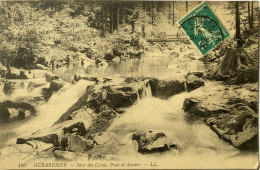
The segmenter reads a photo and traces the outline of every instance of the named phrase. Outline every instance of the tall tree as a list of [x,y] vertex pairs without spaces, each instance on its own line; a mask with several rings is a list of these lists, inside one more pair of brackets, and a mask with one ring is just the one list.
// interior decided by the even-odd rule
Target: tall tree
[[113,17],[114,10],[113,6],[114,8],[113,3],[114,2],[110,1],[110,33],[114,32],[113,31],[114,26],[112,25],[114,24],[113,21],[114,15]]
[[101,13],[101,24],[102,22],[101,34],[102,38],[104,35],[105,28],[104,19],[105,15],[104,17],[105,13],[104,15],[105,11],[104,13],[104,3],[102,0],[101,5],[102,10]]
[[144,17],[144,21],[142,25],[142,36],[145,37],[145,22],[146,18],[145,20],[146,12],[146,3],[147,2],[143,1],[143,7]]
[[254,23],[252,22],[254,22],[253,9],[253,0],[251,3],[251,28],[253,28]]
[[173,26],[175,23],[175,9],[174,11],[175,6],[175,2],[173,1],[172,0],[172,4],[173,14]]
[[248,1],[248,20],[249,26],[251,29],[251,19],[250,6],[250,1]]
[[118,0],[117,2],[116,5],[117,3],[116,14],[116,20],[117,30],[119,26],[119,13],[120,5]]
[[236,36],[237,46],[240,47],[242,46],[241,30],[240,27],[240,21],[239,6],[239,1],[236,1],[235,4],[235,14],[236,18],[235,16],[236,26]]
[[188,1],[186,1],[186,13],[188,13]]
[[153,1],[152,4],[152,24],[154,27],[155,15],[155,1]]

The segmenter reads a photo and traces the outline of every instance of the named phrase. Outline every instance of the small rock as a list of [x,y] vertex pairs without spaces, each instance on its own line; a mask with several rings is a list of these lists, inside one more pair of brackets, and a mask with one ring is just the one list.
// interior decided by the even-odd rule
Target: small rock
[[159,133],[151,132],[151,131],[148,133],[137,133],[132,136],[132,139],[137,141],[138,145],[138,152],[145,153],[149,153],[162,152],[170,149],[170,147],[174,147],[177,148],[176,145],[170,143],[172,142],[166,137],[164,133]]

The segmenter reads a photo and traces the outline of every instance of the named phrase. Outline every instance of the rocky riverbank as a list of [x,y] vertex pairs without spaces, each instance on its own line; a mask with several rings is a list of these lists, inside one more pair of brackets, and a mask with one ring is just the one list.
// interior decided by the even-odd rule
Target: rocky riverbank
[[238,149],[242,150],[258,152],[258,86],[257,82],[252,84],[236,85],[225,85],[219,86],[215,89],[214,89],[209,93],[185,99],[183,106],[185,111],[189,113],[188,117],[192,117],[198,119],[202,119],[219,137],[221,139],[228,142]]

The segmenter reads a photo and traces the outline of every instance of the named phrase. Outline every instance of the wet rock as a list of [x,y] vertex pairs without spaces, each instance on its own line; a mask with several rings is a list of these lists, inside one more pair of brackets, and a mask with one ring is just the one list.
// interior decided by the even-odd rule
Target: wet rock
[[67,145],[67,150],[69,151],[82,153],[88,150],[93,148],[94,145],[93,140],[88,140],[80,136],[72,134],[69,134],[67,137],[68,144]]
[[73,161],[71,160],[76,160],[77,156],[77,153],[73,152],[59,150],[55,150],[54,153],[55,158],[58,159],[64,160],[68,160]]
[[153,96],[157,96],[156,93],[156,88],[159,82],[159,80],[155,78],[149,78],[149,84],[151,89],[152,95]]
[[174,80],[159,80],[159,82],[156,88],[156,96],[162,99],[167,99],[172,96],[174,95],[185,91],[184,81]]
[[114,108],[125,107],[133,105],[137,100],[138,99],[138,95],[135,90],[131,89],[129,89],[126,91],[124,91],[124,88],[120,89],[121,88],[116,89],[113,87],[108,87],[107,91],[107,95],[106,99],[109,105]]
[[17,140],[17,144],[23,144],[29,141],[37,140],[45,143],[50,143],[54,145],[55,146],[60,146],[62,139],[66,134],[71,133],[71,130],[75,128],[79,129],[78,130],[78,134],[81,135],[85,135],[86,133],[86,129],[91,128],[89,127],[93,124],[85,124],[81,122],[77,122],[77,121],[72,120],[70,121],[66,121],[59,124],[57,124],[49,128],[42,129],[38,131],[33,133],[33,134],[26,137],[18,138]]
[[158,133],[150,131],[149,133],[137,133],[133,134],[132,139],[132,140],[136,140],[138,144],[138,152],[143,153],[149,153],[162,152],[170,149],[170,147],[174,147],[177,148],[176,145],[170,143],[172,142],[166,137],[164,133]]
[[204,86],[204,81],[203,79],[191,74],[187,76],[186,77],[186,87],[188,92],[189,92],[198,88],[202,86]]
[[59,78],[60,79],[52,80],[50,84],[49,91],[54,92],[52,91],[57,91],[63,87],[64,85],[63,80]]
[[257,100],[257,95],[255,91],[251,91],[243,87],[237,87],[235,86],[216,90],[202,96],[194,98],[189,98],[185,99],[183,107],[185,111],[192,115],[196,116],[203,119],[206,124],[210,126],[210,127],[219,137],[221,139],[228,142],[234,146],[242,150],[253,151],[258,150],[258,144],[257,140],[258,132],[258,116],[257,111],[250,107],[253,107],[249,104]]
[[20,70],[13,67],[9,67],[7,72],[5,76],[6,79],[20,79]]
[[45,73],[45,78],[47,82],[51,82],[53,80],[59,79],[59,77],[50,72],[46,72],[48,73]]
[[20,73],[20,79],[30,79],[34,78],[33,73],[30,71],[25,70],[21,70]]

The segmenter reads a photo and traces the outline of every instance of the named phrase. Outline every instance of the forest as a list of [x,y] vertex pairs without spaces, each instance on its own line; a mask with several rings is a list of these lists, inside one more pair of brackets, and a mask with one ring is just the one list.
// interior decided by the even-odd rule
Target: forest
[[[20,0],[18,1],[0,1],[0,162],[0,168],[33,168],[38,161],[50,163],[60,161],[75,166],[75,161],[80,163],[78,168],[83,168],[87,163],[101,163],[106,168],[154,168],[217,169],[238,168],[253,169],[258,161],[258,115],[259,37],[259,5],[257,1],[116,1],[72,0],[42,0],[32,1]],[[178,22],[184,17],[206,3],[230,35],[204,56]],[[197,32],[205,35],[207,20],[201,20]],[[23,162],[22,166],[15,163],[7,167],[6,161]]]

